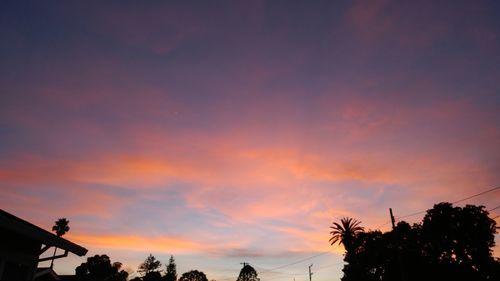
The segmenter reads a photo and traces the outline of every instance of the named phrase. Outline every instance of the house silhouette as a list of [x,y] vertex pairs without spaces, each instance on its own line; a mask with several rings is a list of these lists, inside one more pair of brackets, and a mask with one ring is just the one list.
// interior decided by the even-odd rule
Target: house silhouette
[[[0,209],[0,281],[21,281],[44,280],[59,280],[57,274],[50,268],[38,268],[39,262],[47,261],[65,257],[70,252],[79,256],[84,256],[88,252],[85,248],[58,236],[24,220]],[[53,256],[41,257],[46,251],[54,247],[64,250],[64,254]]]

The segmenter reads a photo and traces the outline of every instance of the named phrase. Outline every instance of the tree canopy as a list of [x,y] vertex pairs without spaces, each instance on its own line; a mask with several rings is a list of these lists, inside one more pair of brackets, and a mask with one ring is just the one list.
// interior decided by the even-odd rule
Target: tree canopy
[[483,206],[468,205],[464,207],[455,207],[448,203],[441,203],[428,210],[422,222],[412,226],[403,221],[399,222],[394,230],[383,233],[379,231],[360,231],[353,236],[351,248],[346,248],[344,272],[343,281],[358,280],[468,280],[472,281],[493,280],[500,278],[500,262],[492,257],[492,249],[494,245],[494,235],[496,231],[496,222],[488,217],[488,213]]
[[237,279],[237,281],[260,281],[260,279],[258,277],[257,273],[253,267],[247,264],[245,264],[241,270]]
[[57,220],[56,220],[54,225],[51,230],[55,232],[57,236],[62,236],[70,230],[69,224],[69,220],[68,220],[65,218],[61,218]]
[[140,263],[138,270],[136,271],[140,273],[144,276],[149,275],[147,274],[151,273],[155,271],[158,271],[161,266],[161,262],[155,258],[151,253],[141,265]]
[[162,276],[161,276],[160,272],[156,271],[151,271],[144,276],[142,280],[145,281],[160,281],[162,280]]
[[207,277],[206,276],[203,272],[196,270],[191,270],[191,271],[183,273],[179,279],[179,281],[208,281]]
[[95,256],[87,258],[87,262],[83,263],[75,269],[75,273],[79,280],[102,280],[119,281],[123,281],[127,280],[128,274],[125,270],[121,270],[122,264],[118,262],[111,263],[110,258],[106,255],[95,255]]
[[346,250],[349,250],[352,245],[354,237],[365,229],[360,226],[361,222],[354,219],[345,217],[341,219],[341,224],[334,222],[330,228],[333,230],[330,232],[331,236],[330,241],[332,245],[338,242],[344,246]]

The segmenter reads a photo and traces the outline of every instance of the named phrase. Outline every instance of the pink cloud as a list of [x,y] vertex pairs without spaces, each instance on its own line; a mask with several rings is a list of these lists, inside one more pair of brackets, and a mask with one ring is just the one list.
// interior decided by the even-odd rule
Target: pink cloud
[[[190,182],[199,186],[199,198],[205,198],[206,194],[223,187],[234,187],[233,194],[250,192],[257,187],[281,190],[310,181],[326,181],[330,182],[353,181],[406,185],[410,183],[442,179],[450,176],[450,183],[462,182],[461,186],[471,185],[470,177],[462,172],[468,170],[475,174],[475,179],[482,179],[485,184],[491,179],[488,171],[469,160],[453,164],[446,162],[456,148],[465,149],[471,144],[457,142],[449,152],[445,147],[431,145],[402,154],[401,147],[383,147],[377,152],[367,152],[364,143],[371,138],[378,139],[382,133],[398,139],[398,132],[426,119],[435,123],[459,118],[471,109],[465,102],[453,102],[420,109],[407,108],[395,110],[396,115],[388,116],[379,112],[390,112],[390,107],[370,101],[364,102],[358,101],[337,106],[345,126],[334,126],[330,135],[343,135],[340,139],[330,141],[330,148],[309,146],[305,149],[299,148],[297,140],[275,146],[272,142],[258,144],[245,133],[234,131],[221,132],[211,136],[188,131],[177,135],[175,140],[154,129],[143,128],[138,131],[133,127],[128,130],[133,133],[131,140],[138,146],[135,152],[101,154],[92,152],[82,159],[55,159],[48,161],[41,158],[23,157],[2,171],[2,180],[7,181],[41,182],[60,181],[70,181],[128,186],[155,187],[178,181]],[[204,142],[196,145],[196,149],[190,152],[190,140],[204,138]],[[196,196],[188,196],[188,201],[197,206]],[[268,129],[255,127],[250,123],[249,129],[259,131]],[[252,212],[260,213],[255,206],[248,206]],[[491,129],[485,129],[485,134],[491,135]],[[256,191],[256,196],[268,197]],[[221,192],[216,197],[225,198]],[[268,190],[262,190],[263,194],[268,194]],[[57,175],[52,175],[54,170],[58,171]],[[263,206],[262,215],[267,212]],[[352,143],[358,143],[356,148]]]

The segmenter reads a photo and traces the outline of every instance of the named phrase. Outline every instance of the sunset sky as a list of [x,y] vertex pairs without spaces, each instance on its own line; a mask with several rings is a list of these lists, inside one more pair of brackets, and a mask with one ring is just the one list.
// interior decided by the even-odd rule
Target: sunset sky
[[[389,206],[398,217],[428,209],[440,201],[452,202],[500,185],[500,1],[105,1],[0,1],[0,208],[49,230],[57,218],[68,217],[71,229],[65,237],[89,249],[88,255],[107,254],[133,271],[151,253],[164,263],[174,254],[180,274],[191,269],[203,270],[211,280],[235,281],[243,262],[248,262],[259,271],[294,264],[258,274],[262,281],[306,281],[308,265],[313,264],[313,281],[334,281],[342,277],[342,247],[328,245],[330,224],[345,216],[357,218],[365,228],[389,230]],[[479,204],[491,209],[500,205],[500,189],[458,204]],[[74,256],[55,261],[56,272],[70,274],[87,258]],[[404,219],[411,223],[421,221],[422,214]]]

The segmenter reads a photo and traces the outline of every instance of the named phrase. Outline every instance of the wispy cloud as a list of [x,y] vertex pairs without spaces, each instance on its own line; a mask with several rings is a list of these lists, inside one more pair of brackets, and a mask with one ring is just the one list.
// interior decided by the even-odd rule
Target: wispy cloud
[[[204,4],[194,7],[185,3],[163,3],[137,6],[133,4],[35,4],[33,11],[5,3],[0,15],[4,20],[0,33],[5,39],[0,49],[0,96],[0,204],[5,209],[49,229],[55,217],[69,216],[72,228],[67,237],[102,254],[108,251],[156,252],[204,256],[203,265],[210,257],[228,262],[241,256],[260,260],[275,256],[285,263],[292,257],[331,250],[339,260],[343,248],[327,244],[330,223],[344,216],[359,218],[368,229],[385,224],[389,206],[401,215],[423,210],[440,201],[452,201],[498,184],[500,136],[498,106],[498,20],[489,3],[457,4],[426,2],[410,4],[384,1],[337,3],[298,3],[254,2],[250,3]],[[470,202],[489,206],[498,201],[498,193]],[[127,263],[127,256],[113,258]]]

